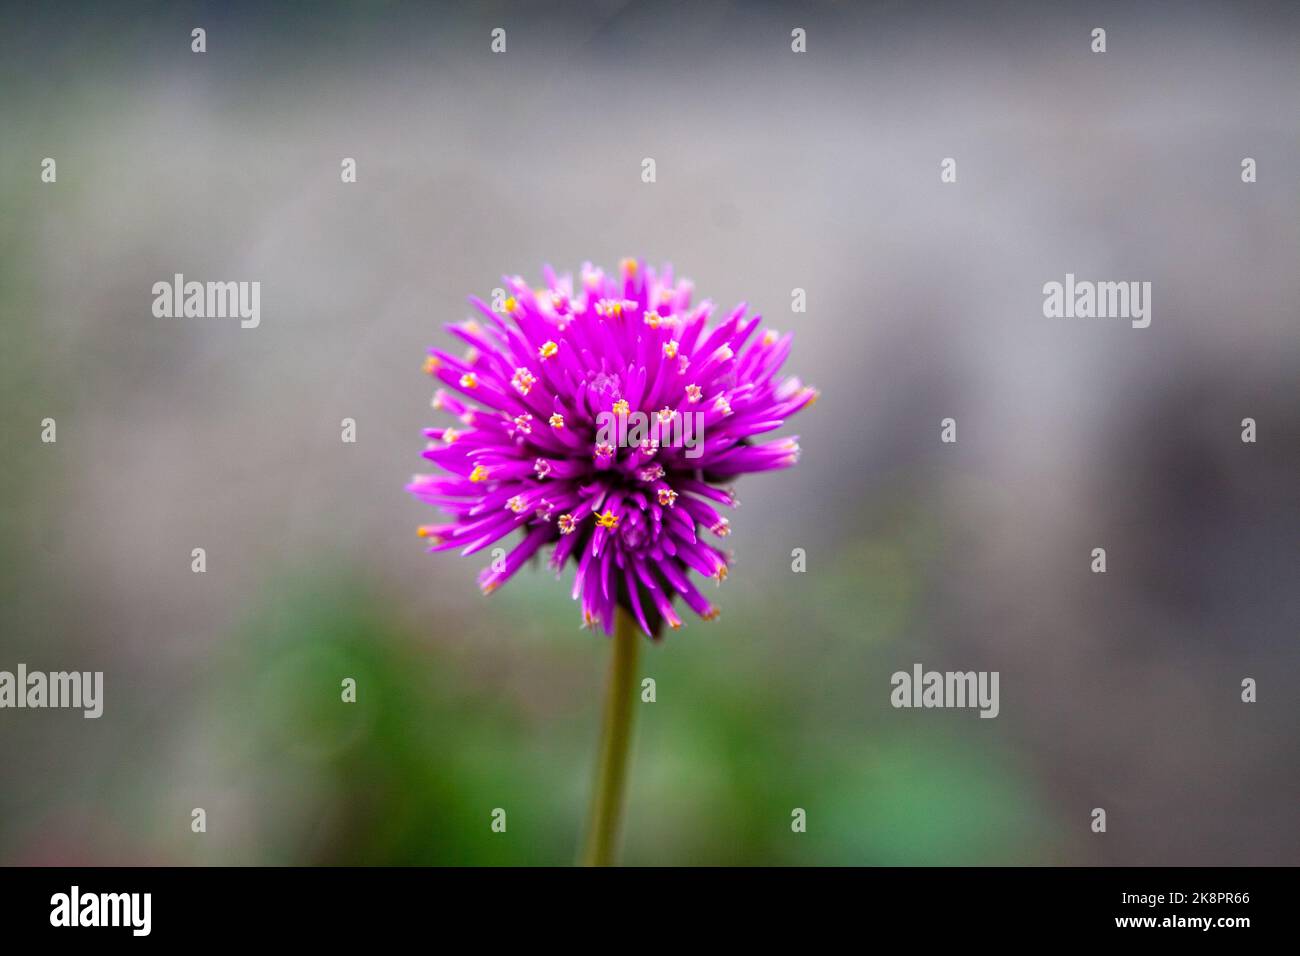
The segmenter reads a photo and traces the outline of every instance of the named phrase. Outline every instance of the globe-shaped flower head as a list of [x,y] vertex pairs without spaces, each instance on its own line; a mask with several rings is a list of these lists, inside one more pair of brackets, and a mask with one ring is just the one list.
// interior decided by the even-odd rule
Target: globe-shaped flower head
[[558,572],[572,557],[577,567],[573,596],[580,600],[583,621],[612,633],[616,607],[626,607],[647,634],[658,637],[663,621],[676,630],[682,623],[673,605],[676,596],[705,620],[718,614],[693,580],[691,572],[720,582],[727,576],[731,556],[711,540],[727,536],[730,522],[716,510],[738,503],[726,484],[744,473],[788,467],[798,459],[797,439],[755,441],[816,400],[816,390],[777,374],[791,347],[791,336],[759,331],[761,316],[747,317],[744,303],[715,325],[712,303],[691,304],[692,285],[628,259],[613,276],[586,263],[576,289],[572,277],[545,270],[546,288],[533,290],[520,277],[505,279],[509,293],[498,314],[477,298],[470,300],[486,319],[447,327],[470,347],[463,358],[431,348],[425,369],[447,387],[436,392],[433,406],[457,416],[460,425],[426,430],[429,446],[423,454],[443,472],[415,477],[407,490],[450,513],[451,522],[419,528],[435,550],[458,548],[471,555],[520,530],[523,539],[479,576],[484,593],[497,589],[543,546],[554,544],[550,562]]

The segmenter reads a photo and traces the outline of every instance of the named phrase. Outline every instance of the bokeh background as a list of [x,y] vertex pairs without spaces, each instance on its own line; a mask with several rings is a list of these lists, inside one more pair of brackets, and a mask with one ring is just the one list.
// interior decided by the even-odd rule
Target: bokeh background
[[[742,480],[720,620],[687,626],[641,656],[659,701],[639,707],[624,859],[635,864],[1275,864],[1300,862],[1300,565],[1300,44],[1296,10],[1285,4],[596,4],[75,4],[6,6],[0,45],[0,668],[104,670],[106,713],[0,711],[0,862],[10,864],[563,864],[573,861],[588,798],[607,641],[581,629],[565,582],[537,568],[485,600],[472,584],[480,559],[425,555],[413,529],[434,515],[402,492],[435,414],[420,360],[500,277],[634,256],[669,262],[724,308],[743,300],[797,340],[788,369],[822,388],[819,405],[785,430],[802,436],[798,469]],[[1001,672],[1001,715],[891,709],[889,675],[911,667]],[[263,322],[154,319],[150,286],[178,271],[193,279],[261,281]],[[1065,276],[1153,282],[1153,322],[1043,319],[1041,286]],[[958,419],[958,444],[939,443],[940,418]],[[940,185],[939,160],[957,158],[958,184]],[[359,680],[358,703],[339,703],[341,677]],[[489,30],[507,28],[507,54],[489,54]],[[341,158],[358,159],[359,183],[340,183]],[[1108,809],[1108,833],[1089,832],[1091,808]],[[1108,53],[1089,52],[1092,27],[1108,29]],[[43,157],[58,160],[58,184],[39,182]],[[1096,546],[1108,549],[1108,574],[1088,572]],[[489,831],[492,808],[508,810],[508,834]],[[808,29],[808,53],[790,53],[794,26]],[[1245,416],[1259,421],[1258,444],[1239,441]],[[192,27],[207,29],[207,54],[190,53]],[[1240,182],[1243,156],[1258,160],[1258,183]],[[1239,701],[1242,678],[1258,680],[1259,702]],[[807,549],[808,573],[791,574],[792,548]],[[640,182],[642,157],[657,159],[658,182]],[[340,442],[342,418],[357,419],[358,443]],[[208,572],[191,573],[191,548],[207,549]],[[39,441],[44,417],[57,419],[57,445]],[[193,807],[207,810],[208,833],[190,833]],[[792,288],[807,289],[808,312],[791,314]],[[808,833],[791,833],[793,807],[807,809]]]

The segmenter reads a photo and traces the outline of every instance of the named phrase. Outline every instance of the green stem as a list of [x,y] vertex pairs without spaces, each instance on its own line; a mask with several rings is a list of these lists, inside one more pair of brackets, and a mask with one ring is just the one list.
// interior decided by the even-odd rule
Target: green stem
[[618,843],[619,827],[626,781],[636,683],[636,664],[640,635],[636,622],[621,606],[616,612],[615,632],[605,699],[596,779],[585,846],[581,861],[586,866],[613,866]]

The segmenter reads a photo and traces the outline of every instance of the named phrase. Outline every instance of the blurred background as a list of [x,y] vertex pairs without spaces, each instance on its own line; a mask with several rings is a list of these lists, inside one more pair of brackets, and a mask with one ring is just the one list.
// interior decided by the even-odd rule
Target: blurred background
[[[623,859],[632,864],[1294,864],[1300,861],[1299,563],[1300,519],[1300,18],[1289,4],[806,4],[441,4],[100,4],[6,7],[0,46],[0,669],[103,670],[106,703],[99,721],[72,711],[0,711],[0,864],[566,864],[574,860],[589,793],[608,642],[582,629],[565,581],[534,568],[488,599],[472,583],[483,559],[425,554],[414,527],[437,517],[402,491],[437,414],[421,358],[501,277],[635,256],[672,264],[723,308],[744,301],[797,341],[787,370],[822,389],[822,401],[786,428],[804,447],[798,469],[743,479],[719,621],[689,625],[641,655],[658,702],[639,706]],[[1001,715],[891,709],[889,676],[917,662],[934,669],[1000,671]],[[191,279],[261,281],[262,321],[154,318],[151,285],[178,272]],[[1043,318],[1041,288],[1065,277],[1152,282],[1153,322]],[[940,419],[958,419],[958,444],[939,443]],[[1107,548],[1108,574],[1089,573],[1092,548]],[[939,184],[942,158],[957,159],[957,184]],[[1090,832],[1092,807],[1107,808],[1108,833]],[[488,52],[492,28],[507,29],[507,53]],[[358,183],[340,183],[342,158],[357,159]],[[1241,443],[1242,418],[1258,420],[1258,443]],[[1239,701],[1244,677],[1258,680],[1258,703]],[[807,29],[807,54],[790,52],[792,28]],[[1095,26],[1107,29],[1108,53],[1089,52]],[[43,418],[57,419],[57,444],[39,441]],[[507,835],[488,828],[495,807],[508,810]],[[207,810],[207,834],[190,832],[192,808]],[[207,29],[207,53],[190,52],[192,28]],[[39,181],[45,156],[57,159],[57,184]],[[355,705],[338,699],[346,676],[359,682]],[[791,833],[792,808],[807,810],[807,834]],[[191,573],[192,548],[207,549],[207,573]],[[357,420],[357,443],[340,442],[342,418]],[[1240,181],[1245,156],[1258,161],[1258,183]],[[807,550],[807,574],[790,572],[794,547]],[[639,180],[645,156],[656,158],[657,183]],[[793,288],[806,289],[808,312],[791,313]]]

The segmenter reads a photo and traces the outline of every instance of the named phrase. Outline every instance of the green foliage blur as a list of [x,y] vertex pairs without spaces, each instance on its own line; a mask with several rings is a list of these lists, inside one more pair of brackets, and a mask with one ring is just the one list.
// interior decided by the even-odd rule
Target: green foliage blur
[[[239,628],[202,703],[224,779],[241,788],[256,823],[253,860],[209,842],[192,861],[371,865],[563,865],[574,861],[589,794],[607,639],[576,628],[565,590],[540,569],[528,569],[500,595],[483,601],[495,624],[478,619],[490,650],[438,639],[387,611],[381,595],[359,591],[351,578],[287,586]],[[978,721],[935,721],[932,731],[888,720],[881,643],[892,638],[907,612],[908,583],[895,555],[869,545],[819,578],[817,604],[834,612],[816,625],[783,619],[780,601],[689,628],[645,650],[640,671],[656,681],[656,702],[639,704],[623,861],[643,865],[939,864],[1034,861],[1043,820],[1029,783]],[[879,622],[842,646],[833,637],[837,614]],[[554,624],[552,634],[531,632],[523,625],[534,614]],[[357,702],[341,702],[343,676],[357,680]],[[795,807],[808,811],[807,833],[791,832]],[[508,814],[504,835],[489,828],[496,807]],[[863,594],[863,562],[880,572]]]

